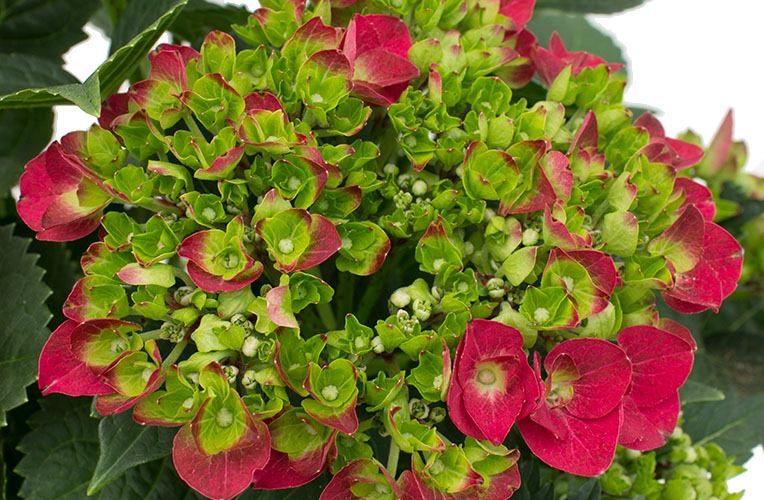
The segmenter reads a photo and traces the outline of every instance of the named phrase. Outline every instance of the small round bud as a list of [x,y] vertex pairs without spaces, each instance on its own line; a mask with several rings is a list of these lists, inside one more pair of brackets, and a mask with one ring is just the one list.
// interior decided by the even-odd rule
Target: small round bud
[[430,291],[433,296],[436,300],[440,300],[442,297],[442,291],[439,287],[435,286],[433,286]]
[[433,382],[432,385],[434,390],[441,391],[443,387],[443,376],[441,375],[437,375],[437,376],[433,378]]
[[241,351],[244,355],[248,357],[252,357],[256,356],[257,352],[260,342],[256,337],[252,336],[247,336],[243,342]]
[[413,184],[411,190],[414,195],[418,196],[422,196],[428,191],[428,186],[426,182],[418,178]]
[[270,284],[263,284],[260,289],[260,295],[264,296],[265,295],[273,288]]
[[538,323],[543,323],[549,320],[551,316],[550,312],[545,308],[540,307],[535,310],[533,314],[534,320]]
[[238,367],[231,365],[223,365],[223,371],[228,381],[228,383],[232,385],[235,384],[239,371]]
[[287,239],[281,239],[278,243],[278,248],[281,253],[286,254],[291,254],[294,250],[294,245],[291,239],[285,238]]
[[487,208],[484,213],[484,220],[489,223],[491,219],[496,215],[495,211],[489,208]]
[[523,231],[522,237],[522,241],[523,245],[527,246],[531,246],[535,245],[538,241],[539,237],[539,233],[536,229],[528,228]]
[[412,417],[416,419],[426,419],[430,411],[429,406],[426,402],[421,400],[417,398],[412,398],[409,402],[409,409]]
[[326,400],[331,402],[336,400],[339,394],[338,388],[334,385],[328,385],[323,387],[321,391],[321,396]]
[[226,428],[230,426],[233,422],[233,415],[231,411],[224,407],[219,410],[216,416],[216,422],[218,426],[222,428]]
[[437,424],[443,421],[447,415],[446,410],[442,407],[438,406],[431,409],[429,417],[432,422]]
[[241,379],[242,384],[246,389],[251,390],[255,388],[256,384],[255,371],[251,369],[245,371]]
[[382,340],[379,336],[375,336],[372,340],[371,343],[373,351],[378,354],[385,352],[385,348],[384,344]]
[[254,324],[245,316],[241,314],[237,314],[232,317],[230,321],[234,324],[244,329],[247,334],[250,334],[254,332]]
[[466,256],[469,256],[473,254],[475,249],[473,243],[467,240],[464,244],[464,252]]
[[420,321],[426,321],[430,316],[432,311],[432,307],[429,301],[419,299],[415,299],[413,303],[413,308],[415,317]]
[[392,304],[398,308],[405,308],[412,300],[405,287],[397,289],[391,296],[390,300]]
[[433,261],[433,270],[437,273],[441,271],[446,262],[443,258],[438,258]]
[[383,172],[387,175],[397,175],[399,171],[398,167],[395,164],[391,163],[387,163],[383,168]]
[[258,237],[256,232],[254,228],[248,225],[245,225],[244,228],[243,241],[246,243],[250,243],[256,241]]
[[185,399],[181,405],[182,408],[187,411],[194,407],[194,401],[193,397],[190,397]]

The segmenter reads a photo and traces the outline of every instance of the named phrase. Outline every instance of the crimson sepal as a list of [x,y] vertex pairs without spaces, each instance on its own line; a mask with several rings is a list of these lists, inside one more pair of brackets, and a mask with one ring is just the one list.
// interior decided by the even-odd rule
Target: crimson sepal
[[187,484],[200,493],[210,498],[221,499],[230,499],[247,489],[251,484],[254,473],[265,466],[270,456],[270,439],[267,427],[261,422],[254,419],[238,395],[234,394],[242,405],[244,412],[246,425],[242,434],[233,446],[214,454],[207,454],[200,447],[197,436],[205,408],[211,399],[207,399],[201,406],[193,421],[183,426],[176,435],[173,444],[173,462],[179,475]]
[[688,206],[692,204],[699,210],[705,221],[712,222],[716,213],[716,208],[712,193],[706,186],[695,181],[687,177],[677,177],[674,184],[674,192],[683,191],[685,198],[678,211],[682,211]]
[[318,500],[354,500],[360,497],[354,491],[370,489],[380,493],[387,492],[394,494],[395,498],[399,499],[403,498],[403,493],[393,478],[383,466],[374,460],[364,458],[352,461],[335,474],[320,496]]
[[704,152],[701,147],[685,141],[666,137],[664,129],[660,121],[649,112],[645,112],[634,122],[634,126],[642,127],[646,129],[650,136],[650,142],[640,151],[652,162],[670,165],[677,169],[684,169],[695,165],[703,158]]
[[[573,250],[586,248],[592,246],[592,237],[588,232],[583,235],[575,233],[571,233],[564,223],[556,218],[552,213],[549,206],[544,207],[543,231],[544,241],[547,245],[560,247],[565,250]],[[555,208],[564,206],[561,202],[555,202]]]
[[58,142],[54,142],[43,152],[28,162],[20,180],[20,198],[17,205],[18,214],[30,228],[37,232],[36,238],[40,240],[55,241],[69,241],[78,239],[92,232],[98,227],[102,211],[111,201],[110,191],[81,161],[77,156],[65,153]]
[[664,445],[676,426],[679,412],[679,401],[678,390],[685,382],[692,368],[696,345],[689,331],[679,324],[665,319],[662,324],[666,329],[643,325],[627,327],[618,334],[618,343],[630,358],[633,368],[632,380],[628,391],[624,398],[624,417],[620,432],[619,444],[631,449],[642,451],[648,451]]
[[178,95],[184,91],[189,89],[185,68],[189,61],[193,60],[199,62],[201,61],[201,54],[191,47],[168,44],[160,44],[156,49],[149,54],[149,60],[151,68],[149,78],[153,80],[165,81],[171,85]]
[[546,397],[544,402],[534,413],[518,422],[519,430],[532,452],[550,466],[578,475],[593,476],[603,473],[610,465],[614,456],[623,415],[622,399],[629,386],[632,370],[631,363],[624,350],[615,345],[601,339],[579,338],[564,341],[552,350],[544,360],[544,366],[549,376],[546,382]]
[[39,370],[38,385],[43,395],[51,393],[59,393],[71,396],[96,395],[109,394],[114,390],[101,381],[101,377],[92,372],[84,362],[76,357],[72,351],[71,346],[72,334],[81,326],[78,322],[68,319],[61,324],[51,335],[42,350],[39,360]]
[[344,33],[339,48],[347,58],[353,70],[353,92],[369,104],[387,107],[396,102],[411,80],[419,76],[419,69],[408,60],[408,50],[413,45],[407,25],[397,17],[378,14],[365,15],[355,14]]
[[717,312],[723,301],[735,290],[741,274],[743,261],[742,248],[735,238],[719,225],[705,220],[702,252],[702,256],[699,262],[690,270],[676,275],[675,285],[672,289],[661,292],[667,305],[679,312],[689,314],[700,312],[710,308]]
[[621,69],[625,65],[617,63],[607,63],[604,59],[584,51],[571,52],[566,49],[558,33],[555,31],[550,37],[548,50],[541,47],[538,48],[534,57],[534,62],[539,75],[543,83],[548,87],[552,84],[559,73],[567,66],[571,65],[571,76],[577,76],[584,68],[595,67],[602,65],[606,65],[609,73],[612,74]]
[[511,32],[516,32],[522,30],[531,18],[535,4],[535,0],[500,0],[498,13],[508,18],[508,22],[506,28]]
[[[126,93],[116,93],[108,97],[101,105],[101,112],[98,119],[98,123],[102,128],[110,130],[113,132],[112,123],[116,117],[130,112],[129,108],[130,96]],[[118,136],[116,136],[118,140],[122,139]]]
[[528,363],[526,355],[522,349],[523,338],[518,330],[494,321],[478,319],[468,323],[465,335],[457,348],[447,401],[450,418],[463,433],[476,439],[490,441],[497,445],[502,442],[517,419],[525,417],[534,409],[541,394],[540,382]]
[[111,319],[94,319],[83,323],[67,320],[54,331],[44,347],[39,360],[39,386],[43,393],[57,392],[73,396],[86,395],[100,395],[113,393],[114,389],[100,379],[102,374],[123,357],[136,351],[141,342],[139,337],[127,338],[127,334],[140,328],[137,324],[124,321]]

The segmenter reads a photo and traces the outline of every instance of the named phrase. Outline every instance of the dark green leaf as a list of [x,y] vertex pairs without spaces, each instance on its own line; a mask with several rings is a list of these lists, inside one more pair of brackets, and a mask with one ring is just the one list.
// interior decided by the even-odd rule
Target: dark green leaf
[[286,490],[260,490],[250,489],[235,498],[238,500],[297,500],[318,499],[331,478],[331,476],[326,470],[323,474],[311,482],[300,487]]
[[597,29],[583,15],[561,13],[550,11],[538,11],[527,26],[538,38],[541,45],[546,47],[550,36],[554,31],[558,32],[568,51],[585,51],[601,57],[610,63],[627,63],[621,50],[611,38]]
[[88,37],[81,28],[100,5],[100,0],[23,0],[9,3],[4,15],[0,15],[0,52],[31,54],[61,62],[61,57],[70,47]]
[[0,95],[10,94],[24,89],[50,87],[60,85],[78,83],[77,79],[55,62],[32,55],[18,54],[0,54]]
[[115,51],[125,45],[138,35],[151,26],[156,20],[177,3],[177,0],[131,0],[120,16],[119,20],[114,29],[112,36],[109,54],[114,54]]
[[[98,452],[98,420],[89,417],[91,402],[90,398],[72,398],[53,394],[40,400],[42,409],[29,420],[31,430],[20,443],[19,448],[25,455],[15,471],[26,478],[19,493],[22,498],[38,500],[78,500],[86,498],[86,489],[96,464]],[[126,474],[108,485],[102,490],[89,498],[100,500],[160,500],[197,497],[189,496],[189,488],[179,479],[174,471],[170,458],[166,457],[128,470]]]
[[25,163],[31,159],[43,149],[51,138],[53,130],[53,111],[48,109],[0,110],[0,197],[7,196],[11,187],[17,184]]
[[176,429],[156,426],[141,426],[134,422],[130,412],[124,412],[112,417],[104,418],[99,425],[100,455],[98,462],[87,492],[91,495],[99,490],[129,469],[136,466],[170,454]]
[[608,14],[618,12],[632,8],[642,4],[646,0],[536,0],[535,9],[544,9],[548,8],[571,12]]
[[173,21],[188,0],[175,0],[169,9],[157,19],[146,29],[115,52],[82,84],[75,83],[48,88],[44,88],[47,84],[23,90],[0,97],[0,108],[29,107],[43,107],[61,104],[75,104],[96,117],[100,114],[100,102],[106,97],[114,93],[133,71],[138,63],[143,60],[161,35]]
[[44,271],[36,265],[37,255],[26,253],[30,240],[12,236],[13,225],[0,227],[0,252],[3,257],[0,261],[0,289],[7,291],[0,295],[0,315],[3,319],[3,326],[0,335],[0,409],[0,424],[5,425],[5,412],[27,401],[25,387],[37,379],[37,358],[49,334],[46,325],[51,315],[44,303],[51,292],[49,288],[41,281]]
[[188,4],[170,27],[170,31],[179,38],[187,40],[197,47],[209,31],[217,30],[229,32],[232,24],[239,24],[246,25],[249,13],[246,8],[230,4],[220,5],[203,0],[189,0]]
[[601,485],[598,478],[595,477],[588,480],[576,490],[572,492],[568,498],[568,500],[599,500],[601,496]]
[[680,397],[682,404],[716,401],[722,401],[725,397],[723,392],[715,388],[698,381],[692,380],[687,380],[685,384],[679,390]]

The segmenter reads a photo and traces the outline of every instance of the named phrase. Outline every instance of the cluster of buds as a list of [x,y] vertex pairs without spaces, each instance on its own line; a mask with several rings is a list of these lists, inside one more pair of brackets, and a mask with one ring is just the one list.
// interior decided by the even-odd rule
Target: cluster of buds
[[[568,52],[555,34],[546,51],[526,28],[534,1],[317,2],[268,1],[234,32],[254,49],[237,50],[230,34],[210,32],[200,49],[162,44],[150,55],[150,77],[107,99],[98,126],[68,135],[27,164],[21,183],[20,215],[41,239],[61,241],[97,236],[81,259],[83,274],[64,304],[65,322],[53,332],[41,355],[39,384],[44,393],[97,396],[95,408],[105,416],[130,409],[139,424],[179,427],[171,454],[179,476],[209,498],[231,498],[245,490],[293,488],[308,483],[328,469],[333,475],[321,498],[417,499],[438,498],[505,500],[520,486],[519,452],[502,444],[515,423],[532,453],[552,467],[580,475],[599,475],[611,465],[617,445],[645,451],[663,445],[677,423],[678,391],[691,370],[695,344],[686,328],[657,316],[656,292],[675,310],[688,314],[718,307],[735,288],[742,264],[741,246],[713,220],[716,206],[709,190],[682,173],[702,159],[702,148],[667,136],[649,113],[635,119],[621,100],[625,82],[617,66],[585,53]],[[390,461],[383,467],[368,440],[389,439]],[[537,71],[547,91],[542,101],[527,89]],[[411,464],[398,467],[399,450],[411,455]],[[355,301],[354,288],[363,291],[364,302]]]

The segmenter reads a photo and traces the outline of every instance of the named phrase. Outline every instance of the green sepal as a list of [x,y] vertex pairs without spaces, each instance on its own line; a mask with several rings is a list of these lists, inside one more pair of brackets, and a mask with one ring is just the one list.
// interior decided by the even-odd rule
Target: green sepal
[[517,310],[512,308],[508,302],[502,302],[500,306],[500,312],[493,320],[515,328],[520,331],[523,337],[523,347],[530,350],[536,343],[538,336],[538,331],[529,318]]
[[130,253],[110,250],[104,242],[96,242],[90,246],[80,260],[80,262],[83,272],[87,275],[100,275],[112,278],[121,269],[126,265],[134,261]]
[[131,294],[131,299],[133,303],[132,309],[135,313],[150,319],[157,320],[161,320],[169,313],[169,309],[166,304],[165,300],[165,296],[167,292],[166,288],[160,286],[148,285],[146,286],[139,286],[136,291]]
[[531,322],[534,328],[541,330],[564,328],[570,328],[578,324],[578,315],[575,308],[566,291],[563,287],[547,287],[543,288],[527,287],[524,300],[519,309]]
[[348,137],[357,134],[366,124],[372,112],[371,108],[364,105],[364,101],[352,97],[346,99],[327,115],[329,128],[324,134],[329,135],[340,135]]
[[317,421],[298,408],[293,408],[278,416],[269,425],[272,449],[288,455],[290,459],[295,460],[306,454],[323,447],[333,434],[333,430]]
[[333,331],[328,333],[328,344],[344,352],[352,354],[364,354],[369,352],[372,348],[371,340],[373,336],[373,331],[371,328],[361,324],[354,315],[348,314],[345,318],[345,329]]
[[343,99],[349,95],[352,87],[350,65],[346,57],[336,50],[324,50],[314,54],[301,65],[296,77],[295,92],[316,116],[321,123],[327,124],[327,113],[337,107]]
[[388,378],[384,371],[380,371],[375,379],[366,381],[364,385],[364,402],[368,405],[367,412],[376,412],[391,403],[398,395],[403,388],[404,384],[404,372],[400,372],[395,376]]
[[502,264],[501,268],[509,282],[514,286],[518,286],[530,276],[535,267],[539,246],[531,246],[529,247],[523,247],[513,252]]
[[602,230],[602,239],[605,245],[604,250],[620,257],[629,257],[635,253],[639,239],[639,225],[636,216],[630,212],[624,211],[619,211],[606,214],[603,219]]
[[162,194],[177,202],[181,194],[194,189],[193,179],[188,169],[181,165],[163,161],[149,160],[147,170],[158,175],[154,179],[156,189]]
[[523,228],[519,221],[513,217],[507,217],[493,216],[486,226],[484,243],[486,248],[497,262],[506,260],[522,241],[522,236]]
[[165,153],[171,148],[162,135],[157,132],[154,125],[143,111],[138,111],[132,115],[118,118],[113,124],[115,132],[122,140],[129,153],[139,160],[145,160],[158,153]]
[[439,274],[436,280],[436,286],[440,285],[445,293],[440,299],[440,307],[446,312],[459,312],[468,309],[474,301],[478,300],[478,284],[474,269],[469,268],[462,272],[453,267],[449,266],[443,273]]
[[213,73],[204,75],[195,81],[192,87],[193,91],[185,94],[185,102],[202,125],[209,130],[219,127],[227,120],[237,123],[245,108],[245,103],[243,98],[225,81],[221,75]]
[[347,271],[357,275],[364,276],[374,273],[380,268],[385,259],[391,244],[389,238],[382,228],[371,222],[351,222],[345,224],[337,225],[336,228],[342,243],[336,263],[337,269],[341,271]]
[[231,349],[236,350],[240,350],[247,332],[241,327],[228,321],[223,320],[212,314],[208,314],[202,317],[201,322],[191,336],[197,347],[200,352],[221,351]]
[[461,253],[448,236],[442,221],[437,221],[430,224],[427,230],[417,244],[415,254],[415,258],[420,264],[420,269],[425,272],[432,274],[437,274],[446,269],[447,264],[461,270],[463,266],[461,258]]
[[444,358],[442,353],[435,353],[428,350],[424,350],[419,353],[418,364],[411,372],[406,381],[417,389],[424,399],[433,402],[438,402],[444,399],[445,393],[447,394],[448,380],[444,380]]
[[132,239],[132,244],[133,252],[138,262],[145,266],[149,266],[155,263],[169,258],[176,254],[177,248],[180,243],[179,239],[163,218],[158,214],[153,216],[146,222],[145,231],[135,235]]
[[246,315],[256,299],[250,287],[248,286],[239,290],[230,292],[223,292],[218,294],[218,304],[217,309],[218,315],[222,318],[230,318],[237,314],[242,314]]
[[361,202],[362,194],[361,188],[357,186],[346,186],[346,187],[335,189],[324,189],[316,201],[313,206],[313,212],[323,215],[331,220],[336,221],[343,220],[360,206]]
[[136,405],[134,411],[134,418],[141,423],[156,424],[160,422],[167,425],[179,425],[191,421],[195,415],[201,403],[200,394],[180,373],[177,366],[171,366],[166,373],[165,382],[165,390],[155,391],[147,397],[140,400]]
[[212,73],[218,73],[222,75],[225,80],[230,81],[233,75],[236,57],[236,52],[233,38],[226,34],[219,31],[215,31],[208,34],[201,46],[202,65],[203,73],[207,74]]
[[333,361],[328,365],[321,367],[313,361],[308,364],[308,374],[302,386],[313,396],[313,398],[323,406],[340,409],[347,407],[354,402],[358,394],[358,389],[356,384],[357,374],[355,366],[347,359],[341,358]]
[[86,165],[94,170],[103,177],[107,179],[113,177],[116,172],[125,165],[128,151],[122,148],[113,133],[104,129],[97,125],[93,125],[86,133],[84,144],[85,148],[84,154],[81,156]]
[[281,333],[278,337],[279,347],[277,361],[280,374],[286,383],[301,396],[307,397],[310,393],[302,386],[308,375],[308,367],[311,362],[318,362],[320,355],[326,344],[326,337],[319,335],[315,335],[306,341],[301,338],[293,330]]
[[471,85],[469,94],[467,96],[467,102],[471,105],[471,109],[478,113],[482,113],[486,116],[493,117],[507,113],[510,109],[510,103],[512,95],[512,91],[503,81],[496,77],[479,77]]
[[[129,315],[130,309],[125,289],[119,281],[105,276],[97,275],[89,275],[77,282],[74,289],[64,305],[63,309],[65,315],[76,315],[77,319],[83,321],[101,318],[111,318],[118,319]],[[79,288],[80,295],[73,296]]]
[[191,191],[181,196],[181,200],[188,207],[187,214],[199,225],[209,228],[216,228],[215,224],[225,223],[229,218],[225,211],[221,198],[211,193],[201,194],[195,191]]
[[310,207],[317,199],[326,183],[327,174],[324,168],[300,156],[288,156],[284,159],[279,159],[273,164],[271,176],[272,184],[284,199],[291,200],[294,207],[304,209]]
[[463,178],[465,193],[471,198],[478,200],[498,200],[509,203],[518,184],[519,171],[516,163],[512,156],[501,150],[490,149],[481,142],[477,141],[470,144],[464,164]]

